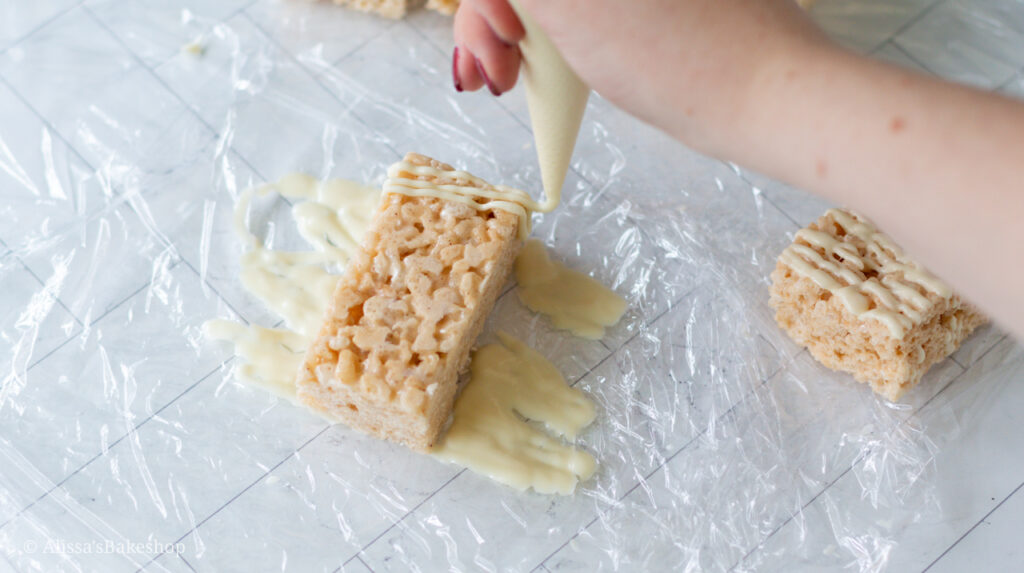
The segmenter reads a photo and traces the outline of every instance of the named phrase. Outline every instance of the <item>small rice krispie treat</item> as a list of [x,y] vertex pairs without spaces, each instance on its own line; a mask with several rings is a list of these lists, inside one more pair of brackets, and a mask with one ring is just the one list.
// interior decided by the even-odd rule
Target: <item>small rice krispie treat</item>
[[895,402],[919,382],[926,371],[952,353],[973,330],[986,321],[983,315],[953,292],[948,285],[906,256],[902,249],[864,218],[845,210],[832,209],[814,223],[798,232],[794,241],[782,254],[772,275],[771,303],[776,312],[776,321],[796,342],[807,347],[813,356],[826,367],[851,373],[859,381],[870,384],[874,391]]
[[434,10],[447,15],[454,15],[458,8],[461,0],[428,0],[427,8]]
[[416,194],[425,195],[442,188],[470,191],[461,197],[476,206],[488,202],[474,192],[499,193],[494,187],[426,157],[411,154],[389,173],[389,183],[373,223],[337,287],[324,325],[308,352],[297,379],[298,398],[307,406],[337,418],[351,427],[425,452],[436,442],[449,420],[457,391],[459,374],[467,365],[470,351],[509,274],[522,243],[519,235],[520,215],[498,209],[479,209],[463,201],[387,192],[395,181],[413,182]]
[[423,4],[423,0],[332,0],[336,4],[360,11],[374,13],[388,18],[399,19],[404,17],[409,11]]

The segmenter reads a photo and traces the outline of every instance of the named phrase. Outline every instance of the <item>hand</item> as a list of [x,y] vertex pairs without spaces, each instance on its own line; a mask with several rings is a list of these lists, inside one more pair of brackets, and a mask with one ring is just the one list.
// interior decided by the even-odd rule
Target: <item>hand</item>
[[[716,155],[726,151],[726,138],[735,137],[730,128],[755,107],[757,78],[781,59],[793,62],[792,54],[829,44],[792,0],[521,0],[523,8],[531,13],[563,53],[569,63],[592,88],[617,105],[699,149]],[[514,87],[521,57],[515,45],[523,36],[523,29],[506,0],[464,0],[455,21],[455,39],[458,46],[454,70],[457,88],[475,90],[486,84],[497,95]]]
[[514,87],[519,71],[521,59],[518,44],[525,36],[525,30],[507,0],[463,0],[456,15],[454,32],[457,46],[453,55],[453,74],[456,91],[474,91],[486,85],[494,95],[498,96]]

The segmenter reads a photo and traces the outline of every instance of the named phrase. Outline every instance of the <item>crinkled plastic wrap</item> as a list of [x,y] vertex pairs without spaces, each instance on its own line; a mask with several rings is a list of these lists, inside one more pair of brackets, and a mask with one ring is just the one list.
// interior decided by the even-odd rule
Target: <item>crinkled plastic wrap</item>
[[[824,210],[821,201],[732,166],[698,156],[593,97],[560,210],[537,219],[534,232],[561,262],[599,278],[629,301],[627,316],[601,341],[579,340],[526,310],[512,289],[499,299],[483,339],[503,329],[540,351],[598,404],[598,418],[578,442],[599,459],[598,473],[568,497],[519,492],[453,466],[327,423],[294,405],[235,381],[230,347],[202,338],[201,323],[218,316],[271,327],[279,321],[242,289],[238,277],[241,248],[231,229],[232,208],[241,191],[296,171],[380,184],[387,166],[409,150],[427,154],[491,180],[540,193],[525,101],[519,91],[500,97],[455,93],[451,86],[449,20],[424,12],[397,23],[303,2],[23,2],[0,8],[0,324],[4,347],[0,409],[0,555],[14,570],[344,571],[654,571],[920,568],[929,564],[1003,496],[1023,471],[983,472],[1021,447],[1011,414],[1021,401],[1022,349],[990,326],[932,371],[904,404],[887,404],[850,379],[818,365],[775,326],[767,302],[770,270],[795,231]],[[1014,91],[1024,31],[991,18],[992,3],[867,2],[819,2],[818,16],[849,44],[904,63],[936,62],[935,72]],[[252,227],[274,247],[303,248],[283,199],[269,197],[253,203]],[[959,43],[944,42],[950,28],[961,34]]]

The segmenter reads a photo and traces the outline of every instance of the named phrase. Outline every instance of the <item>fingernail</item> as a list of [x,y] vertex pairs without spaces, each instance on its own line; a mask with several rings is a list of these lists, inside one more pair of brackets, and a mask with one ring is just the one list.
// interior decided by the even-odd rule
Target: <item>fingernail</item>
[[475,58],[475,63],[478,71],[484,80],[487,86],[490,91],[494,96],[499,96],[503,94],[493,83],[487,74],[484,68],[479,59]]
[[452,71],[453,79],[454,86],[457,92],[463,92],[459,70],[459,49],[457,45],[454,50],[453,57]]

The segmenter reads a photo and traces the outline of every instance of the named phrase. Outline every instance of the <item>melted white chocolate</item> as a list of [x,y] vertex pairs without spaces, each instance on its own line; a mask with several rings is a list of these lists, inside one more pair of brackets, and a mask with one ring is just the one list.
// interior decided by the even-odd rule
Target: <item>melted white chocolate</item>
[[568,330],[580,337],[595,340],[602,338],[606,328],[617,324],[628,306],[622,297],[587,275],[572,270],[557,262],[550,259],[543,244],[536,240],[528,240],[516,262],[516,275],[520,300],[530,309],[548,316],[556,328]]
[[589,479],[597,467],[594,458],[584,451],[564,443],[523,419],[543,423],[552,432],[571,440],[595,419],[595,407],[583,392],[568,385],[555,366],[538,353],[513,337],[499,333],[501,344],[488,345],[476,351],[471,364],[471,379],[456,402],[453,423],[432,454],[442,459],[461,465],[500,482],[523,490],[531,488],[540,493],[572,494],[578,482]]
[[[403,161],[390,166],[384,188],[384,194],[392,193],[418,197],[431,197],[469,205],[480,211],[501,210],[516,214],[519,219],[519,239],[525,239],[530,230],[530,215],[534,212],[548,213],[558,206],[561,197],[560,190],[547,196],[543,203],[538,203],[525,191],[501,185],[492,185],[484,180],[464,171],[445,171],[429,166],[416,165]],[[402,177],[402,173],[409,173],[422,177],[441,177],[463,181],[468,184],[449,184],[439,185],[425,180]]]
[[[243,362],[235,371],[243,382],[281,397],[298,406],[303,406],[296,396],[295,375],[302,363],[306,349],[311,342],[308,338],[288,330],[249,326],[226,320],[211,320],[203,324],[204,337],[214,340],[220,340],[232,343],[236,357]],[[317,415],[332,423],[337,423],[337,419],[327,413],[316,411]]]
[[[953,295],[952,289],[942,281],[907,258],[900,247],[867,221],[845,210],[831,209],[827,213],[846,233],[862,242],[867,253],[862,257],[853,246],[833,236],[829,233],[806,228],[798,231],[795,241],[780,255],[780,260],[799,274],[812,280],[821,288],[838,297],[850,313],[862,319],[875,319],[886,325],[894,339],[902,339],[911,328],[922,321],[931,304],[926,292],[947,299]],[[865,272],[878,275],[867,279]]]
[[305,350],[309,343],[308,339],[294,332],[283,329],[273,329],[256,326],[250,326],[227,320],[210,320],[203,324],[203,333],[208,339],[228,341],[234,345],[236,357],[243,363],[237,370],[239,377],[245,382],[263,389],[297,404],[294,381],[295,375],[302,361]]
[[[321,183],[308,175],[294,174],[284,177],[277,183],[244,193],[235,208],[235,231],[250,250],[241,259],[241,278],[243,285],[271,310],[283,318],[289,328],[311,338],[318,332],[326,309],[339,277],[327,271],[330,266],[340,270],[357,248],[359,239],[366,230],[379,199],[379,191],[351,181],[337,180]],[[286,198],[305,200],[293,207],[293,216],[300,234],[317,250],[300,252],[287,252],[268,249],[246,228],[245,217],[253,195],[265,195],[275,190]]]
[[[244,193],[236,205],[234,215],[235,231],[248,250],[241,258],[241,279],[245,288],[285,321],[288,329],[272,329],[220,320],[207,321],[203,332],[210,338],[231,342],[241,363],[236,370],[242,380],[296,403],[294,380],[306,350],[318,331],[339,277],[326,269],[340,269],[357,247],[359,239],[367,227],[379,198],[379,192],[354,182],[341,180],[321,182],[307,175],[293,174],[284,177],[277,183]],[[245,221],[249,203],[254,195],[264,195],[273,190],[288,198],[306,200],[293,208],[293,217],[300,233],[316,250],[300,252],[285,252],[268,249],[248,229]]]
[[303,253],[281,252],[260,248],[244,254],[241,260],[241,280],[246,289],[258,298],[277,315],[284,317],[288,327],[311,338],[321,326],[323,310],[329,301],[339,277],[329,273],[323,267],[327,260],[319,253]]
[[519,46],[522,54],[522,76],[525,87],[545,194],[548,200],[558,197],[565,181],[589,96],[590,90],[569,66],[548,36],[527,12],[520,7],[518,2],[513,1],[512,5],[524,27],[526,34]]

